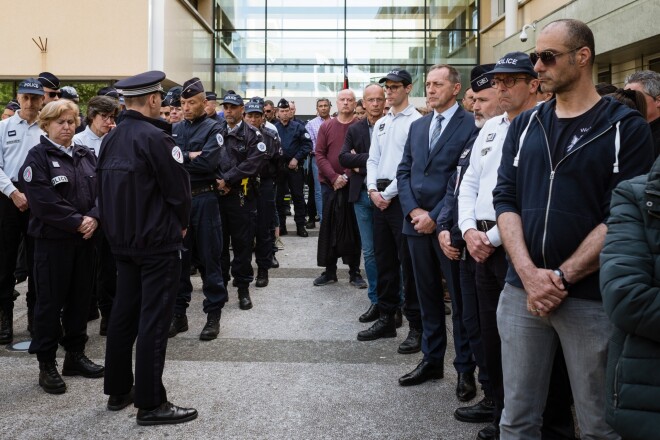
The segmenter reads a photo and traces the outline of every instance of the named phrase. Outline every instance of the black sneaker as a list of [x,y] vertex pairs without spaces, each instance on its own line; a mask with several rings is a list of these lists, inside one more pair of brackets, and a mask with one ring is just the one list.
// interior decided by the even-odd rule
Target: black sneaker
[[316,286],[324,286],[329,284],[336,283],[338,280],[336,274],[331,275],[327,274],[328,273],[324,271],[322,274],[313,281],[313,285]]
[[366,289],[368,286],[366,281],[359,275],[352,277],[350,281],[350,285],[359,289]]

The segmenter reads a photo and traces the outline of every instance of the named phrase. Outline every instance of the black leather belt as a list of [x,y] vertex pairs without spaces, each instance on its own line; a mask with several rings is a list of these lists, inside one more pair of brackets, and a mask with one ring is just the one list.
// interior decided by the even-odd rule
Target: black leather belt
[[191,192],[192,197],[194,197],[201,194],[209,192],[215,192],[216,188],[212,185],[206,185],[208,186],[204,186],[192,189]]
[[392,182],[392,180],[386,179],[377,179],[377,181],[376,186],[378,191],[381,192],[385,190]]
[[477,228],[479,231],[486,232],[494,227],[497,223],[496,221],[482,220],[478,220],[476,221],[477,225]]

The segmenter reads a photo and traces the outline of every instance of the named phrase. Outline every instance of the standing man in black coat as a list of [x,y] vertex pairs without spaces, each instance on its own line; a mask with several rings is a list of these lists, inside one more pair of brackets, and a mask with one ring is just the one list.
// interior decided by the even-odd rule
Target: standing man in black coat
[[[189,177],[183,166],[183,154],[169,134],[171,126],[159,118],[163,90],[160,83],[166,77],[163,72],[151,71],[117,82],[115,87],[122,89],[127,107],[124,121],[103,139],[97,166],[98,203],[101,221],[116,260],[118,272],[117,291],[109,324],[106,346],[106,368],[104,393],[110,395],[107,406],[112,411],[120,410],[132,403],[138,408],[137,423],[143,425],[183,423],[197,417],[196,409],[182,408],[169,403],[162,380],[167,344],[167,329],[173,315],[181,263],[182,240],[186,233],[191,204]],[[132,351],[137,337],[135,377],[132,370]]]

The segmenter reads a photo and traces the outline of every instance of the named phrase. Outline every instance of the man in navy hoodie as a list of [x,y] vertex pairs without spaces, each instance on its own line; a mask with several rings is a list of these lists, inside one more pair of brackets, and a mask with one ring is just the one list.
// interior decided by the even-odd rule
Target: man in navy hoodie
[[611,328],[603,309],[598,280],[598,257],[604,240],[612,190],[619,182],[647,172],[653,162],[651,130],[639,114],[608,98],[600,98],[591,80],[595,53],[593,33],[585,24],[577,20],[563,19],[548,24],[539,34],[535,52],[530,55],[544,91],[554,92],[557,98],[523,113],[512,122],[504,144],[497,185],[493,193],[499,231],[511,263],[497,311],[497,322],[502,344],[502,366],[506,401],[500,424],[501,439],[540,439],[543,412],[555,350],[562,344],[573,392],[582,439],[613,439],[618,437],[605,421],[605,371],[607,342]]

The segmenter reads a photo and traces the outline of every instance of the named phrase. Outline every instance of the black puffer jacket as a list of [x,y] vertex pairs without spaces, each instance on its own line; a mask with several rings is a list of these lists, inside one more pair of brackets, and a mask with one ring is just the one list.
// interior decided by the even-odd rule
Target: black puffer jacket
[[606,242],[601,255],[600,281],[604,307],[615,327],[609,344],[606,381],[607,393],[607,421],[624,439],[651,439],[660,437],[660,335],[660,159],[656,161],[650,173],[622,183],[613,192]]

